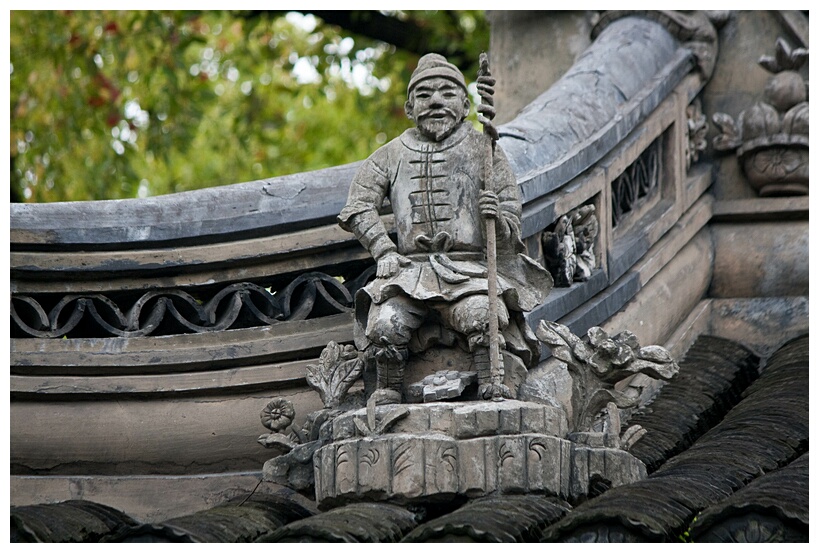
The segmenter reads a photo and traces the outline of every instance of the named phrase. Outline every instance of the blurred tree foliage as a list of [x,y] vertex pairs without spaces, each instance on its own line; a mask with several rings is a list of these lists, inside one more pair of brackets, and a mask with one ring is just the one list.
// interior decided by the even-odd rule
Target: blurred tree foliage
[[[372,12],[432,38],[396,46],[328,24],[311,15],[284,12],[12,11],[10,16],[11,200],[39,202],[141,197],[258,179],[342,164],[361,159],[409,126],[403,110],[406,82],[420,55],[416,50],[424,48],[455,54],[470,80],[479,52],[488,48],[488,27],[481,12]],[[348,26],[367,33],[366,27]]]

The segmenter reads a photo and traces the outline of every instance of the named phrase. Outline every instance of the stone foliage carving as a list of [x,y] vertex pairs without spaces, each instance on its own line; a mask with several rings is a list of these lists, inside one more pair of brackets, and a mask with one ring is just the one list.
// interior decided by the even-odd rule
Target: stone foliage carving
[[735,151],[747,180],[760,196],[791,195],[808,195],[809,161],[808,149],[809,139],[808,86],[798,71],[808,60],[808,50],[801,48],[792,49],[784,39],[777,40],[775,56],[763,56],[759,61],[760,65],[772,74],[764,91],[764,100],[741,112],[736,122],[730,115],[723,113],[714,113],[713,120],[721,133],[713,139],[714,149],[722,151]]
[[[518,400],[446,402],[400,405],[377,405],[377,394],[372,394],[363,409],[359,398],[351,401],[347,393],[364,364],[352,347],[329,343],[318,364],[311,366],[310,384],[318,390],[326,407],[309,415],[302,429],[292,424],[295,414],[289,400],[277,397],[262,410],[262,423],[274,432],[260,436],[259,443],[281,454],[265,463],[264,478],[314,495],[323,509],[350,501],[387,500],[406,503],[443,499],[458,495],[473,497],[496,494],[542,492],[578,499],[602,493],[603,489],[645,478],[645,465],[626,451],[646,432],[637,424],[622,430],[620,410],[635,407],[640,397],[613,388],[624,377],[639,374],[668,381],[679,369],[663,347],[654,346],[641,347],[632,333],[624,332],[612,338],[599,328],[590,329],[588,345],[559,323],[541,322],[536,335],[568,366],[573,378],[571,422],[561,407]],[[441,386],[469,375],[440,373],[433,375],[430,384]],[[439,399],[432,389],[429,399]]]
[[687,135],[688,139],[686,143],[686,170],[690,169],[691,165],[699,160],[700,155],[706,150],[707,146],[706,134],[707,135],[709,128],[706,116],[702,112],[700,99],[696,99],[686,108],[687,122]]
[[[536,333],[539,339],[551,349],[554,357],[566,363],[573,380],[572,398],[573,414],[572,428],[578,431],[592,429],[601,412],[607,408],[609,418],[616,416],[609,407],[610,402],[620,409],[636,407],[638,398],[616,390],[613,385],[627,377],[641,373],[653,378],[669,381],[680,369],[664,348],[657,346],[640,347],[638,340],[631,332],[625,331],[613,337],[608,336],[600,327],[592,327],[588,332],[588,345],[565,326],[555,322],[541,321]],[[636,431],[631,431],[624,438],[625,443],[633,443],[631,434]]]
[[326,408],[331,409],[338,408],[352,385],[361,375],[365,365],[364,357],[351,345],[341,346],[331,340],[321,353],[318,366],[311,364],[307,366],[307,382],[310,387],[317,391]]
[[[355,279],[344,285],[332,276],[317,271],[300,275],[278,290],[272,290],[251,282],[231,284],[214,293],[204,295],[197,291],[197,297],[182,289],[144,292],[135,302],[127,297],[114,298],[101,294],[72,294],[61,297],[55,304],[50,304],[48,297],[12,295],[11,315],[17,329],[25,335],[40,338],[60,338],[81,331],[83,336],[104,337],[110,336],[135,337],[184,333],[197,333],[275,324],[282,321],[302,320],[316,316],[353,311],[353,294],[363,284],[362,279]],[[369,277],[372,272],[368,270],[361,276]]]
[[589,279],[596,266],[594,247],[595,241],[599,232],[599,225],[593,204],[581,206],[558,219],[553,230],[544,231],[541,236],[545,265],[552,275],[556,286],[561,287],[568,287],[574,282],[583,282]]
[[[265,463],[264,473],[269,480],[303,491],[312,489],[314,480],[312,465],[313,453],[327,441],[328,423],[346,410],[360,406],[359,398],[350,398],[348,393],[353,384],[360,378],[366,365],[366,359],[350,345],[343,346],[331,341],[321,353],[318,364],[308,365],[306,378],[309,386],[317,391],[324,405],[323,409],[310,413],[301,429],[291,424],[296,416],[292,403],[285,398],[274,398],[260,413],[262,424],[273,432],[261,436],[257,439],[260,444],[281,455]],[[292,431],[288,434],[283,433],[289,426]]]

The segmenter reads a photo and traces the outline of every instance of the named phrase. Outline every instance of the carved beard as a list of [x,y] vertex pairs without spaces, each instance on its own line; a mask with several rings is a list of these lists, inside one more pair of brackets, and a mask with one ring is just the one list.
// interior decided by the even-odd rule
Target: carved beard
[[[439,142],[451,135],[461,121],[455,113],[451,110],[445,108],[428,111],[418,115],[416,122],[417,127],[423,135],[437,142]],[[439,114],[444,112],[445,116],[441,118],[431,117],[431,113]]]

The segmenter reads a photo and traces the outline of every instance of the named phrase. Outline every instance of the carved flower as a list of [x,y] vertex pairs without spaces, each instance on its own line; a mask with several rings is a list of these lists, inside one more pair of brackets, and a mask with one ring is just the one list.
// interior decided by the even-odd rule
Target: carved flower
[[293,405],[289,400],[282,398],[275,398],[267,404],[261,413],[261,421],[264,426],[274,432],[278,432],[289,426],[292,422],[295,416],[295,411]]
[[779,181],[787,179],[800,168],[804,160],[799,154],[799,152],[792,149],[780,148],[773,148],[759,151],[752,158],[751,167],[755,172],[765,176],[770,181]]

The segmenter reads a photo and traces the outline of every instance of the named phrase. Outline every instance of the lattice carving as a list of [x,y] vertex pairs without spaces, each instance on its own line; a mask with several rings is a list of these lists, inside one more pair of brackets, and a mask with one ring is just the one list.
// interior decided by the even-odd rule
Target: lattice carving
[[252,282],[236,283],[225,287],[208,298],[198,298],[182,289],[153,291],[142,294],[134,303],[100,294],[70,294],[62,297],[49,309],[48,297],[12,295],[11,314],[13,325],[26,336],[41,338],[82,337],[135,337],[187,333],[197,333],[275,324],[284,321],[300,320],[332,314],[353,312],[353,294],[373,275],[370,267],[361,275],[344,284],[332,276],[317,271],[301,275],[278,291],[272,291]]
[[660,180],[662,172],[662,137],[659,137],[620,175],[612,182],[612,226],[616,227],[623,219],[625,215],[637,208],[646,198],[659,189]]

